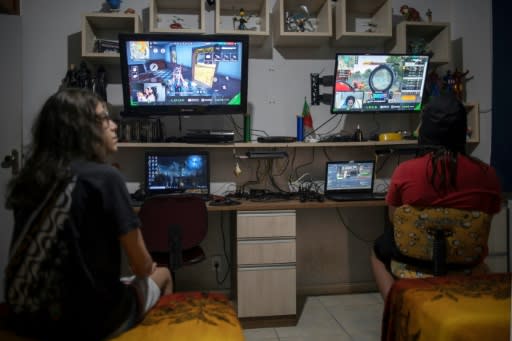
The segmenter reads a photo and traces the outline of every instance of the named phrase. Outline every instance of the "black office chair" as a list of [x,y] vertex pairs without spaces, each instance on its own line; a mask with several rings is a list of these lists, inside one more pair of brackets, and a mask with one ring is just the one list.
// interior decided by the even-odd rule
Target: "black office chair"
[[208,220],[206,204],[204,200],[198,196],[190,195],[163,195],[149,198],[145,200],[140,209],[139,214],[141,221],[141,231],[146,245],[155,262],[159,265],[168,267],[173,275],[176,270],[183,266],[199,263],[206,258],[200,244],[206,235],[208,227]]

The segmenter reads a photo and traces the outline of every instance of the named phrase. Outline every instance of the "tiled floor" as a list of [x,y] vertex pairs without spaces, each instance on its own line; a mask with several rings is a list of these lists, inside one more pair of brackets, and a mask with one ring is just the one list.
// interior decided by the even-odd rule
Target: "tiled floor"
[[245,329],[244,333],[247,341],[320,341],[380,341],[381,318],[384,306],[381,296],[377,293],[369,293],[365,294],[360,294],[307,297],[299,321],[295,327],[288,327],[253,329]]

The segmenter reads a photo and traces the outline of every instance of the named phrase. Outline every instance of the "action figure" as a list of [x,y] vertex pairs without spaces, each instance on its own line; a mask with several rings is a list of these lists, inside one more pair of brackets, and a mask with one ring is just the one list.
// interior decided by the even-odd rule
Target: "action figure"
[[88,68],[85,62],[86,61],[82,61],[78,70],[76,74],[77,79],[78,83],[78,87],[92,89],[92,81],[91,72]]
[[246,30],[248,29],[246,25],[248,22],[249,17],[246,16],[245,11],[243,8],[240,8],[238,17],[233,17],[233,25],[235,29],[235,24],[238,20],[239,24],[238,25],[238,30]]
[[120,5],[122,1],[123,0],[106,0],[102,5],[100,12],[118,12],[120,9]]
[[60,87],[61,89],[65,88],[69,88],[78,87],[77,73],[76,69],[75,64],[70,64],[70,66],[64,78]]
[[448,93],[452,93],[454,88],[455,80],[451,71],[452,70],[447,70],[443,79],[444,90]]
[[97,70],[96,76],[93,80],[93,84],[92,86],[93,92],[97,93],[106,103],[107,101],[107,94],[106,89],[107,85],[106,70],[103,66],[99,66]]
[[458,99],[461,101],[465,100],[464,99],[464,84],[469,80],[473,78],[474,77],[468,78],[470,79],[466,78],[466,76],[469,72],[469,70],[463,73],[456,68],[452,76],[453,78],[453,91]]
[[427,18],[429,23],[433,22],[432,21],[432,11],[429,9],[431,8],[429,8],[426,13]]
[[173,16],[172,23],[170,24],[170,28],[173,29],[182,29],[184,28],[182,24],[179,22],[183,22],[185,20],[177,16]]
[[410,7],[406,5],[402,5],[400,8],[400,12],[406,21],[421,21],[421,18],[419,12],[414,8]]
[[308,8],[304,5],[301,5],[298,12],[290,16],[288,12],[285,13],[285,18],[286,30],[289,32],[304,32],[306,31],[311,32],[315,31],[315,29],[311,22]]

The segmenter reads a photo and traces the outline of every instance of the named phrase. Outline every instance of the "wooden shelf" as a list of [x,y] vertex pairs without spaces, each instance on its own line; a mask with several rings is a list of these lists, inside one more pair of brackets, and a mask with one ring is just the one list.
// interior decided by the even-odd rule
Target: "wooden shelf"
[[315,19],[316,25],[316,31],[310,32],[291,32],[286,30],[285,19],[286,13],[291,15],[299,9],[305,3],[297,0],[277,0],[272,11],[273,31],[274,46],[284,47],[320,46],[328,43],[332,36],[332,12],[330,0],[311,0],[307,2],[307,6],[310,17]]
[[[335,12],[335,33],[333,45],[338,46],[369,47],[384,46],[386,42],[392,38],[392,4],[391,0],[339,0],[336,5]],[[373,32],[369,32],[361,31],[357,24],[359,19],[367,20],[376,25]]]
[[[269,8],[268,0],[241,0],[235,1],[217,0],[215,11],[215,32],[218,34],[230,34],[249,35],[250,45],[261,46],[270,35]],[[232,19],[238,16],[241,8],[244,9],[246,17],[248,17],[247,30],[242,30],[238,29],[237,22]]]
[[357,147],[380,147],[402,145],[413,145],[417,144],[417,140],[403,140],[401,141],[393,141],[383,142],[375,141],[353,142],[326,142],[310,143],[304,142],[282,143],[269,143],[247,142],[223,143],[178,143],[170,142],[152,143],[122,142],[118,143],[118,148],[215,148],[213,149],[221,148],[275,148],[317,148],[332,147],[343,148],[348,147],[352,148]]
[[[149,9],[149,26],[148,30],[151,32],[176,33],[205,33],[205,0],[150,0]],[[170,25],[174,23],[184,26],[182,28],[171,28]]]
[[96,52],[95,46],[97,39],[114,40],[118,40],[118,33],[136,33],[140,32],[141,23],[140,18],[137,14],[109,13],[87,13],[82,15],[82,29],[81,33],[82,47],[82,57],[86,58],[89,60],[104,63],[115,63],[119,62],[119,53],[115,52]]
[[449,63],[451,59],[451,44],[450,23],[431,23],[421,22],[403,21],[396,26],[395,33],[395,45],[391,50],[392,53],[409,53],[410,51],[409,45],[411,41],[423,39],[428,46],[428,49],[433,52],[433,55],[429,62],[434,65],[440,65]]

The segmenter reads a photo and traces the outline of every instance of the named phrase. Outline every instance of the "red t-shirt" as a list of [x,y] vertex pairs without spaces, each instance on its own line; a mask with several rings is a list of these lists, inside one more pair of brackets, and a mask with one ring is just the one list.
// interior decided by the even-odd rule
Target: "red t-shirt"
[[406,204],[419,207],[446,207],[482,211],[493,215],[501,210],[501,187],[495,171],[492,167],[482,162],[474,160],[468,157],[459,155],[457,161],[457,175],[455,188],[451,188],[445,193],[438,193],[429,182],[432,172],[431,161],[431,154],[427,154],[421,157],[403,162],[394,170],[386,199],[388,205],[397,207]]

